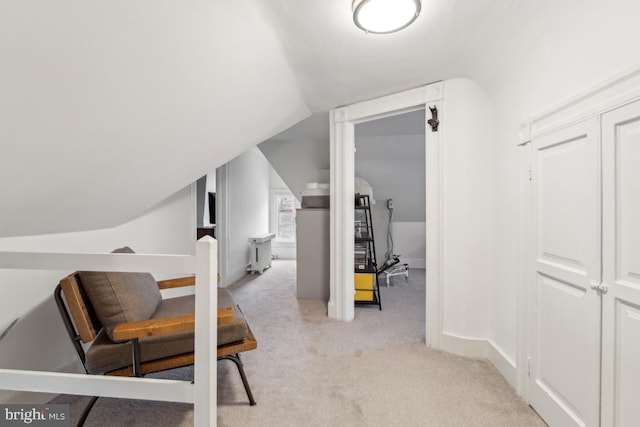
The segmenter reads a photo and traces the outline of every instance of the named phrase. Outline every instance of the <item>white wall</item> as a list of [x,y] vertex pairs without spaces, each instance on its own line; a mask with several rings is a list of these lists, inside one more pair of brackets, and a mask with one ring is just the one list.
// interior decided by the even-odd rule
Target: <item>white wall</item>
[[[355,175],[364,179],[372,186],[375,199],[382,204],[389,198],[394,199],[394,217],[398,222],[425,221],[425,134],[385,136],[359,136],[357,130],[359,125],[356,125],[356,134]],[[422,116],[424,121],[424,112]]]
[[329,118],[327,112],[317,112],[282,132],[269,138],[258,146],[280,177],[299,201],[306,182],[329,182],[323,178],[327,176],[325,172],[330,168],[329,153]]
[[[306,183],[319,181],[322,171],[329,169],[329,143],[328,139],[301,138],[293,140],[285,140],[271,139],[261,143],[259,147],[272,166],[294,195],[299,200]],[[329,125],[327,120],[326,126],[328,130]]]
[[490,302],[488,294],[491,275],[491,231],[492,217],[491,170],[489,166],[492,152],[490,124],[488,110],[489,100],[474,82],[467,79],[453,79],[444,82],[444,107],[441,115],[443,138],[443,215],[444,257],[442,274],[444,299],[443,308],[443,330],[445,334],[465,338],[486,338],[489,333],[489,310]]
[[248,0],[236,0],[231,2],[154,0],[94,2],[33,0],[2,2],[0,17],[0,139],[3,143],[0,167],[0,237],[90,230],[117,226],[136,217],[144,211],[240,153],[310,115],[295,76],[264,7]]
[[[394,222],[392,227],[394,246],[394,253],[400,256],[401,263],[409,264],[409,268],[415,268],[422,269],[426,268],[426,245],[425,241],[426,231],[426,222]],[[376,241],[381,240],[386,241],[386,232],[379,237],[376,234]]]
[[269,229],[269,164],[258,148],[255,147],[230,161],[227,165],[228,195],[227,203],[228,221],[227,228],[228,232],[227,269],[225,284],[231,284],[245,275],[247,266],[250,260],[250,249],[248,238],[260,234],[267,233]]
[[[0,332],[5,330],[15,319],[19,319],[15,326],[11,328],[0,344],[0,365],[4,368],[46,370],[56,371],[70,368],[78,359],[63,325],[53,299],[53,292],[60,279],[71,272],[56,271],[0,270],[0,284],[2,295],[0,299]],[[96,252],[107,252],[126,245],[141,253],[195,254],[195,190],[190,186],[178,192],[134,220],[115,228],[83,232],[50,235],[4,238],[0,240],[0,251],[38,251],[91,253]],[[12,392],[0,390],[0,401],[10,396]]]
[[[401,255],[401,261],[415,268],[425,268],[425,156],[424,112],[408,113],[417,117],[423,129],[416,129],[420,134],[406,134],[407,130],[398,126],[403,115],[378,120],[355,125],[356,140],[355,167],[355,175],[367,181],[372,187],[376,201],[371,210],[373,220],[376,245],[376,255],[381,266],[385,259],[384,255],[388,249],[387,236],[389,212],[386,206],[386,199],[393,199],[394,207],[392,234],[394,238],[394,254]],[[370,135],[362,128],[374,123],[382,130],[386,129],[384,123],[388,124],[384,135]]]
[[272,189],[287,190],[291,191],[284,181],[280,176],[277,171],[273,168],[271,164],[269,164],[269,187]]
[[540,9],[537,4],[531,4],[523,22],[518,25],[518,37],[504,38],[500,55],[479,65],[474,73],[476,80],[487,92],[491,99],[495,137],[491,146],[491,157],[485,167],[492,171],[491,185],[493,206],[491,228],[492,273],[488,295],[491,306],[489,322],[489,340],[515,366],[518,354],[518,338],[527,341],[527,335],[518,337],[519,256],[520,178],[527,171],[520,169],[519,128],[527,117],[547,109],[630,67],[637,65],[640,34],[637,18],[640,14],[640,2],[625,0],[612,2],[572,1],[555,2]]

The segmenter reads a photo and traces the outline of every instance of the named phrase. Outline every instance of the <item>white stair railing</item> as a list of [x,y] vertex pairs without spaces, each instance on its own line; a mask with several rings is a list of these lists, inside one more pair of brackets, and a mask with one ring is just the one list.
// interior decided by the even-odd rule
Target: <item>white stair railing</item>
[[[212,291],[217,289],[217,242],[207,235],[196,243],[196,255],[102,254],[20,252],[0,252],[0,269],[121,271],[132,272],[149,271],[184,275],[196,273],[195,298],[196,302],[195,323],[195,349],[194,382],[189,381],[122,377],[114,377],[67,373],[4,369],[0,369],[0,389],[22,391],[95,396],[190,403],[194,403],[194,426],[214,426],[216,422],[217,383],[216,368],[217,354],[213,347],[217,345],[217,293]],[[21,284],[25,292],[29,292],[29,283]],[[16,286],[0,283],[0,293],[2,286]]]

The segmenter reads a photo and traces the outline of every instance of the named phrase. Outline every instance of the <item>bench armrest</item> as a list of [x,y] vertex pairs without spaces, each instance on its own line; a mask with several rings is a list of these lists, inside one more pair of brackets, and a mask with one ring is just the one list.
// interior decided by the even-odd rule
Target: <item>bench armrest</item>
[[166,318],[151,319],[132,322],[123,323],[115,325],[112,330],[112,334],[114,341],[126,341],[131,339],[170,334],[193,331],[195,327],[195,314]]
[[[150,319],[133,322],[122,323],[114,326],[112,330],[112,336],[115,341],[125,341],[138,338],[194,331],[195,325],[195,314],[189,314],[187,315],[165,318]],[[217,325],[223,325],[233,322],[234,314],[232,306],[217,309]]]
[[191,286],[195,285],[195,276],[190,276],[186,277],[157,281],[158,289],[167,289],[187,286]]

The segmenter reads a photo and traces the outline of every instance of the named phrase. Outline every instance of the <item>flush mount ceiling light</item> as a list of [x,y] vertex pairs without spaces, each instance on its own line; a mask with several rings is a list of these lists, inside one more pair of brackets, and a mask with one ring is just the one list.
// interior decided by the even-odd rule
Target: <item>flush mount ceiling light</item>
[[353,18],[355,25],[367,33],[380,34],[386,34],[395,32],[405,28],[415,21],[419,15],[421,8],[421,0],[354,0],[352,5],[353,11]]

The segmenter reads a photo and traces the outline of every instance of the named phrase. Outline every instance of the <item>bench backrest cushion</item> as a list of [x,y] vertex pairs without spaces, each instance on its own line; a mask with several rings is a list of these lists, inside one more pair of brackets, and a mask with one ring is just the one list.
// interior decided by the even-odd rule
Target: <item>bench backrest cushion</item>
[[[104,327],[120,323],[136,321],[149,319],[156,310],[162,299],[162,296],[155,280],[151,274],[145,273],[104,272],[80,271],[79,275],[85,292],[91,303],[100,322]],[[115,253],[134,253],[130,248],[126,247],[112,251]],[[105,328],[108,334],[113,328]]]

